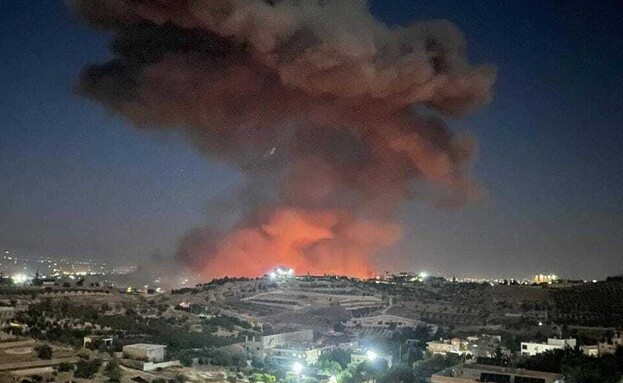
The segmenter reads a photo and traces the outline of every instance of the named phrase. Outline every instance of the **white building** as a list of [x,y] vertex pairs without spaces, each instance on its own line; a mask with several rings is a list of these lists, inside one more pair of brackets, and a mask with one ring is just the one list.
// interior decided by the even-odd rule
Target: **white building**
[[599,355],[599,350],[597,345],[588,345],[586,346],[582,346],[582,350],[585,355],[592,357],[598,357]]
[[125,358],[144,361],[149,362],[160,362],[164,361],[165,357],[165,345],[145,344],[135,344],[123,346],[123,355]]
[[416,327],[419,325],[424,323],[420,321],[398,316],[390,315],[379,315],[370,317],[354,318],[349,320],[344,324],[348,328],[360,327],[363,328],[373,328],[377,329],[380,328],[387,329],[391,327],[398,329],[408,327]]
[[90,335],[83,337],[83,347],[87,347],[92,344],[103,344],[107,347],[111,347],[113,343],[113,339],[111,336],[93,335]]
[[562,350],[568,347],[571,348],[576,348],[577,342],[575,338],[563,339],[549,338],[547,343],[539,343],[521,342],[521,354],[526,355],[533,356],[547,351],[556,350]]
[[455,354],[461,355],[465,355],[469,353],[468,346],[468,342],[458,338],[454,338],[450,340],[431,341],[427,343],[427,351],[433,355],[446,355],[450,353]]
[[15,314],[16,312],[14,307],[0,307],[0,323],[3,323],[8,322],[15,318]]
[[304,365],[311,365],[316,363],[322,354],[331,352],[335,347],[329,346],[322,347],[304,343],[297,343],[293,344],[289,344],[282,347],[271,348],[271,349],[267,351],[267,357],[271,358],[273,361],[280,365],[289,366],[296,362],[298,362]]
[[608,354],[614,354],[619,347],[623,347],[623,333],[617,331],[614,335],[610,341],[607,340],[603,342],[599,342],[597,346],[598,350],[598,355],[601,356]]
[[475,357],[492,357],[495,353],[499,346],[504,353],[504,350],[501,346],[501,336],[483,334],[479,336],[470,336],[465,339],[456,338],[436,341],[427,342],[427,351],[433,355],[445,355],[449,354],[466,355],[471,355]]
[[535,371],[520,369],[515,369],[507,367],[472,364],[463,364],[454,366],[438,372],[431,376],[430,383],[449,383],[494,382],[535,383],[564,383],[562,374]]

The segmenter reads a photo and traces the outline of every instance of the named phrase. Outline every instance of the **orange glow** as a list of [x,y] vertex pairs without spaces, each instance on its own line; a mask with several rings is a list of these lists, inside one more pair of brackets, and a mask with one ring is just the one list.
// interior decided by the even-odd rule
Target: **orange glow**
[[355,221],[346,213],[334,211],[313,212],[291,208],[282,208],[273,212],[265,223],[257,228],[245,228],[233,232],[222,241],[215,253],[199,254],[198,259],[203,263],[201,267],[201,276],[205,278],[228,276],[245,276],[252,277],[264,275],[276,266],[282,265],[293,268],[297,274],[333,274],[366,277],[373,275],[373,268],[368,258],[372,253],[384,247],[394,244],[400,237],[400,228],[395,224],[369,221]]

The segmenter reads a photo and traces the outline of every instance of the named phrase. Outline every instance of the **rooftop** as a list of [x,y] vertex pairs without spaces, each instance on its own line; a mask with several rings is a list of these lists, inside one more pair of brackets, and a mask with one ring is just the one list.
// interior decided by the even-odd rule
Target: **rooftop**
[[511,368],[507,367],[475,364],[466,365],[462,364],[444,370],[434,375],[438,376],[459,377],[466,375],[465,372],[474,370],[478,371],[496,373],[502,373],[527,377],[547,377],[553,379],[560,378],[560,374],[545,372]]
[[137,344],[133,344],[124,346],[124,348],[129,347],[133,348],[152,349],[166,348],[166,345],[148,344],[139,343]]

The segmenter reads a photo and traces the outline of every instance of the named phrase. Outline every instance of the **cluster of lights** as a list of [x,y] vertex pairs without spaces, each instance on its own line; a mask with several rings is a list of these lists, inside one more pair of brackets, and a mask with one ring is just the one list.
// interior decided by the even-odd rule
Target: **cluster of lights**
[[273,271],[269,274],[270,279],[275,280],[275,279],[290,278],[294,276],[294,270],[290,268],[284,268],[280,267]]
[[26,283],[29,279],[29,278],[26,274],[20,273],[16,274],[15,273],[12,277],[14,283],[18,284],[22,284]]
[[553,274],[546,275],[540,274],[535,276],[534,275],[533,282],[538,284],[545,283],[552,284],[552,283],[557,281],[558,279],[557,275]]

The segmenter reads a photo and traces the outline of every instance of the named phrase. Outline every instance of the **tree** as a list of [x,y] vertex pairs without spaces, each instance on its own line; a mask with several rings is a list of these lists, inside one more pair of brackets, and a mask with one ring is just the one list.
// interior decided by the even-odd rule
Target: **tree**
[[99,370],[102,364],[101,360],[97,359],[89,361],[82,359],[77,362],[75,371],[74,375],[76,378],[91,379]]
[[337,361],[324,359],[318,361],[315,366],[321,372],[326,375],[335,376],[336,376],[343,370],[341,366]]
[[119,364],[116,360],[112,360],[107,363],[107,364],[105,368],[104,373],[109,379],[109,382],[120,382],[122,374],[121,371]]
[[264,373],[255,373],[249,378],[250,382],[263,383],[275,383],[277,380],[276,376],[270,374]]
[[59,364],[57,368],[57,371],[62,372],[73,371],[74,369],[74,364],[67,362],[63,362]]
[[265,367],[265,364],[263,360],[258,356],[253,356],[251,361],[251,365],[255,368],[257,369],[261,369]]
[[437,355],[433,357],[428,359],[417,361],[419,362],[414,363],[414,374],[417,382],[425,382],[435,373],[449,367],[456,365],[462,361],[458,355],[454,355],[442,356]]
[[192,357],[189,354],[185,353],[181,355],[179,360],[182,365],[186,367],[190,367],[193,363]]
[[51,347],[47,344],[42,344],[44,345],[38,346],[35,349],[37,353],[37,357],[41,359],[46,359],[48,360],[52,358],[52,356],[53,352]]
[[381,379],[381,383],[416,383],[414,372],[413,374],[413,369],[405,365],[399,365],[391,368],[387,372]]
[[344,332],[345,328],[345,325],[343,323],[339,322],[337,322],[334,326],[334,331],[337,332]]
[[335,361],[340,365],[342,369],[346,369],[351,361],[351,353],[347,351],[338,348],[337,348],[329,353],[322,354],[319,358],[319,362],[326,361]]
[[388,364],[386,360],[381,358],[379,358],[373,362],[369,361],[363,362],[352,367],[352,375],[356,383],[357,382],[363,382],[372,381],[376,382],[380,377],[384,376],[388,369]]

